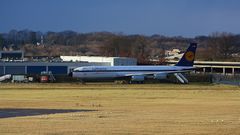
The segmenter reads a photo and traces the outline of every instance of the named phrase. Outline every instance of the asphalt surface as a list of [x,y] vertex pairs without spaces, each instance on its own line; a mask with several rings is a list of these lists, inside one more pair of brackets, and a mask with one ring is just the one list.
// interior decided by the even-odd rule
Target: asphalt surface
[[5,118],[16,117],[31,116],[42,115],[53,114],[64,113],[81,112],[95,111],[97,110],[79,110],[63,109],[39,109],[23,108],[14,108],[8,109],[9,108],[5,109],[0,109],[0,118]]

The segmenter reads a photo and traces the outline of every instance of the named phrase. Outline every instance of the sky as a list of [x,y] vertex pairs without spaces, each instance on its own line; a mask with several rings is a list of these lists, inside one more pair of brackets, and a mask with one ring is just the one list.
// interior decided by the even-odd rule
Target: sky
[[240,0],[0,0],[0,33],[7,32],[13,29],[20,30],[26,29],[45,32],[49,31],[53,31],[57,32],[67,30],[71,30],[82,33],[107,31],[110,32],[128,34],[134,34],[151,35],[158,34],[168,36],[177,36],[192,37],[202,35],[208,35],[214,32],[228,32],[236,34],[240,34]]

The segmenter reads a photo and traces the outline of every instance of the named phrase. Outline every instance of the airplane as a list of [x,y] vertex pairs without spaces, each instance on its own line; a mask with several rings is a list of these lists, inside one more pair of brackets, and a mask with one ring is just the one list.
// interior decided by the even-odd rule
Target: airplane
[[0,82],[7,80],[11,78],[11,75],[9,74],[5,75],[4,75],[0,77]]
[[190,72],[195,70],[197,68],[193,67],[195,56],[197,45],[197,43],[190,43],[190,45],[182,57],[176,65],[172,66],[88,66],[75,68],[71,73],[72,77],[80,79],[83,82],[93,80],[116,80],[125,80],[129,83],[138,82],[142,83],[147,79],[154,79],[158,80],[167,79],[168,75],[172,74],[178,79],[180,83],[185,84],[189,82],[188,80],[182,73]]

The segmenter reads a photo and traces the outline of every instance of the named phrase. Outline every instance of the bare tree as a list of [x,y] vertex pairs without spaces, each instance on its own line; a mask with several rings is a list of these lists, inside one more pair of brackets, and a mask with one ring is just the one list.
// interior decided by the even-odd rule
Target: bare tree
[[208,43],[209,48],[208,49],[209,53],[211,56],[213,60],[226,60],[232,58],[232,55],[237,52],[239,51],[239,46],[238,48],[235,36],[230,33],[220,33],[216,32],[216,33],[211,34],[207,43]]
[[3,44],[4,40],[0,34],[0,50],[2,50],[4,45],[4,42]]

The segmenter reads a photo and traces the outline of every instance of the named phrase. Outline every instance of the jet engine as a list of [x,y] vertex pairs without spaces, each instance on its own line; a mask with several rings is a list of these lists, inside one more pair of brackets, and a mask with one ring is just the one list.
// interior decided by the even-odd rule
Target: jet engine
[[145,77],[142,75],[134,75],[136,76],[132,76],[131,79],[133,81],[144,81]]
[[160,73],[158,74],[154,74],[154,79],[159,79],[157,80],[166,79],[167,78],[167,74],[165,73]]

